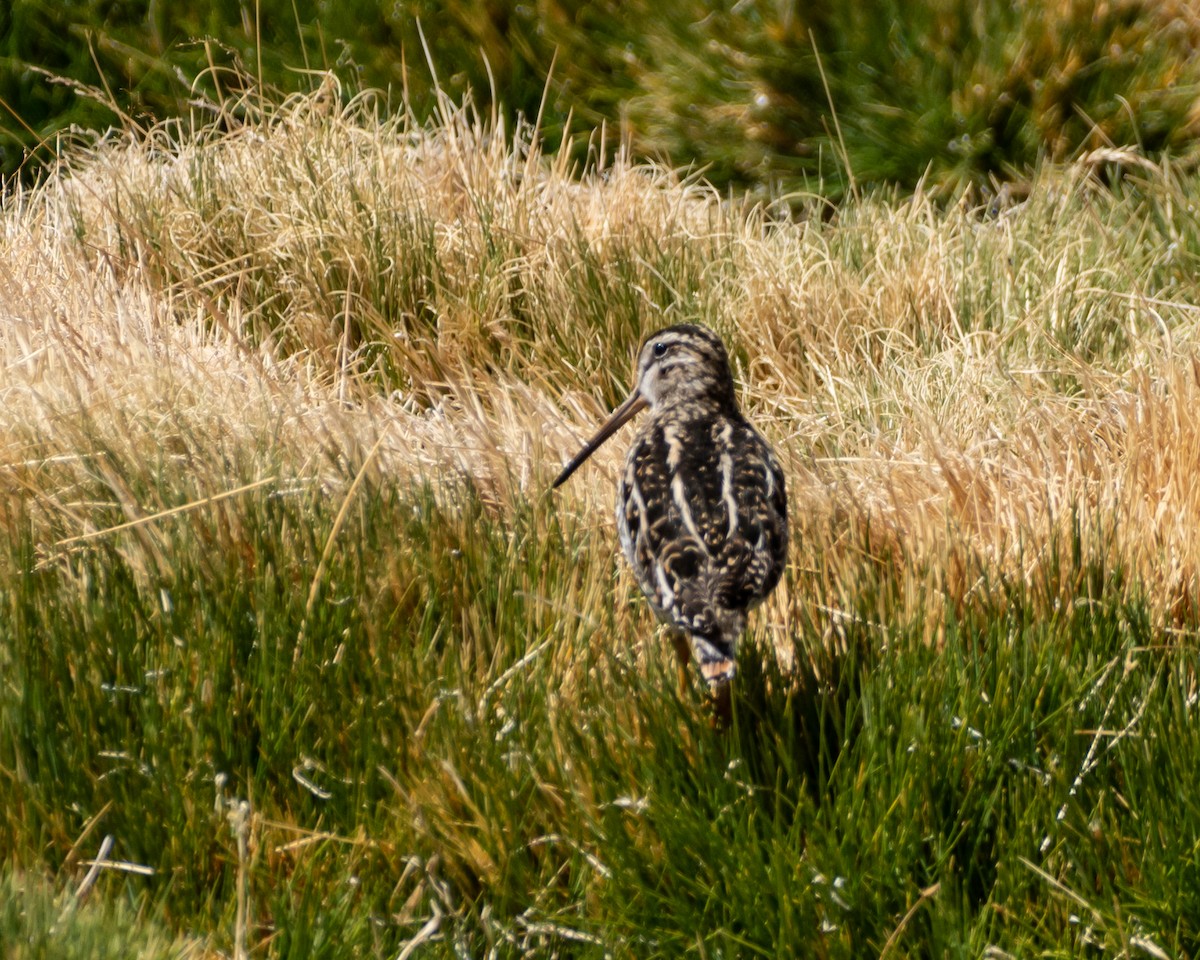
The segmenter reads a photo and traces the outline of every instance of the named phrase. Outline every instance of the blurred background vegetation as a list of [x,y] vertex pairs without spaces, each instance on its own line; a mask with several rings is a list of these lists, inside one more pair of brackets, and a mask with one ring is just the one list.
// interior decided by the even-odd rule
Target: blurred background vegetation
[[334,70],[346,96],[367,87],[389,90],[391,107],[424,116],[436,105],[422,31],[441,87],[456,100],[469,93],[481,109],[534,118],[546,97],[542,125],[550,148],[557,146],[569,116],[573,133],[607,124],[643,156],[701,170],[716,184],[771,192],[810,191],[836,198],[855,185],[893,184],[909,190],[921,180],[947,193],[1022,178],[1041,157],[1059,161],[1104,146],[1136,146],[1153,158],[1165,150],[1190,162],[1200,127],[1200,4],[1192,0],[1051,0],[1045,3],[982,4],[971,0],[821,0],[817,2],[584,0],[221,0],[195,6],[149,0],[12,0],[0,8],[0,170],[29,180],[54,155],[63,132],[188,114],[200,93],[212,96],[247,74],[280,91],[309,89],[319,81],[311,71]]

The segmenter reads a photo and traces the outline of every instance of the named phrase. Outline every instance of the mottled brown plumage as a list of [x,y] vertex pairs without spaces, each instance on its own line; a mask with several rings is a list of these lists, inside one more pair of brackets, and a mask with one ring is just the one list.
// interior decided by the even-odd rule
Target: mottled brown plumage
[[647,406],[651,410],[629,450],[618,488],[617,519],[622,547],[642,589],[658,616],[688,640],[705,678],[716,685],[734,676],[736,643],[745,627],[747,611],[765,598],[780,580],[787,551],[787,513],[785,483],[780,465],[764,439],[739,412],[727,353],[721,339],[704,327],[686,324],[669,327],[650,336],[640,348],[636,388],[555,480],[556,488],[621,425]]

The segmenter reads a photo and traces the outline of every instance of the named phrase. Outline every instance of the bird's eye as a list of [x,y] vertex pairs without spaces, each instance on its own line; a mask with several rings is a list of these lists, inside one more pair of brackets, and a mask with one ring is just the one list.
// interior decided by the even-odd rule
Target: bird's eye
[[666,353],[667,345],[665,342],[657,342],[653,348],[653,355],[657,358],[661,358]]

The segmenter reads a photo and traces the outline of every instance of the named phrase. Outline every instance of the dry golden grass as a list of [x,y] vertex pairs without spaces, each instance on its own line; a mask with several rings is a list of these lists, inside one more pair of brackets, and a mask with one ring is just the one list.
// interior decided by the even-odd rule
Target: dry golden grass
[[[818,577],[848,596],[864,564],[897,562],[901,608],[935,589],[966,601],[987,574],[1026,577],[1077,528],[1112,533],[1082,540],[1132,569],[1165,623],[1182,614],[1197,586],[1200,520],[1196,280],[1197,231],[1188,182],[1142,163],[1113,191],[1084,166],[1042,171],[1025,202],[992,213],[882,196],[848,203],[827,219],[778,222],[667,172],[614,159],[582,172],[541,154],[532,130],[507,131],[449,107],[436,127],[375,119],[368,97],[341,111],[323,94],[291,102],[234,131],[114,139],[81,155],[39,190],[7,196],[0,225],[0,473],[10,501],[32,510],[48,558],[69,538],[97,534],[119,517],[142,530],[139,550],[164,550],[153,516],[181,506],[236,512],[237,497],[210,499],[267,477],[319,485],[337,498],[358,470],[393,480],[470,476],[496,510],[545,496],[548,478],[627,385],[636,341],[663,324],[692,319],[715,326],[734,348],[744,403],[785,458],[796,535],[789,579],[766,619],[777,626],[804,612],[805,584]],[[561,494],[569,506],[606,525],[619,438]],[[149,502],[131,492],[131,474],[162,495]]]

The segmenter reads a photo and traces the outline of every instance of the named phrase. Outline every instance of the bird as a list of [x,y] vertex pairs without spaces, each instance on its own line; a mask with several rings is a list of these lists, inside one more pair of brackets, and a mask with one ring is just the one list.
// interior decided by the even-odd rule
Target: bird
[[697,324],[676,324],[649,335],[640,347],[633,390],[562,470],[552,485],[557,489],[622,426],[645,409],[649,411],[630,445],[617,486],[616,520],[622,549],[640,588],[660,621],[666,622],[679,662],[681,688],[686,686],[689,667],[694,660],[714,695],[728,710],[729,683],[736,674],[736,645],[746,627],[748,611],[765,599],[781,580],[788,548],[787,497],[783,469],[768,443],[740,412],[726,346],[716,332]]

